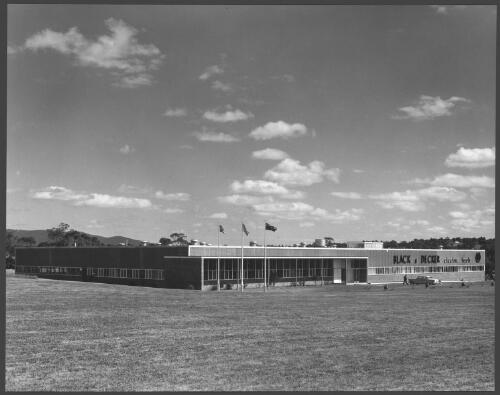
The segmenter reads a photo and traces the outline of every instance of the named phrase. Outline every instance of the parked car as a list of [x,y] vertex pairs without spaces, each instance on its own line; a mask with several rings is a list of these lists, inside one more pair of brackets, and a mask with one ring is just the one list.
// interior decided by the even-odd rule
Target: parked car
[[410,278],[409,281],[410,284],[422,284],[435,285],[439,283],[441,281],[430,276],[418,276],[415,278]]

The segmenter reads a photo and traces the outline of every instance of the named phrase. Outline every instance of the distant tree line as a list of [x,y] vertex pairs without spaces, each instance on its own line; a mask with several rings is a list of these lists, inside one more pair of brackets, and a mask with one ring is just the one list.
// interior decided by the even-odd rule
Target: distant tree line
[[104,245],[98,238],[70,228],[69,224],[61,223],[57,226],[47,230],[48,240],[37,244],[35,239],[31,236],[17,237],[11,232],[6,232],[6,240],[5,245],[6,253],[6,257],[15,257],[15,247],[32,247],[36,245],[39,247],[55,247],[75,246],[79,247],[100,246]]
[[495,239],[486,239],[485,237],[469,238],[450,238],[415,239],[411,241],[403,241],[399,242],[392,240],[393,241],[384,242],[383,247],[388,248],[417,249],[476,249],[485,250],[485,271],[487,275],[492,275],[495,271]]

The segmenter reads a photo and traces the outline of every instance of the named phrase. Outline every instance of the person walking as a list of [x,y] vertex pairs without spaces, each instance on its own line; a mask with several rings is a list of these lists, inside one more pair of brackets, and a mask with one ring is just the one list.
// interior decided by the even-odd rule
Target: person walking
[[405,273],[403,281],[403,285],[408,285],[408,281],[407,276]]

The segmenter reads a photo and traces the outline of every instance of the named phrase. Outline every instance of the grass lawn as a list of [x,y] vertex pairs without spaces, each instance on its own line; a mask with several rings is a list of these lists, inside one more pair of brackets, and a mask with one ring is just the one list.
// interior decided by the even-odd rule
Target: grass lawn
[[489,282],[472,284],[462,289],[457,283],[430,288],[393,286],[386,290],[381,286],[336,286],[275,288],[266,293],[260,290],[209,292],[147,288],[116,285],[48,280],[7,275],[6,391],[144,391],[207,390],[211,391],[264,390],[494,390],[494,289]]

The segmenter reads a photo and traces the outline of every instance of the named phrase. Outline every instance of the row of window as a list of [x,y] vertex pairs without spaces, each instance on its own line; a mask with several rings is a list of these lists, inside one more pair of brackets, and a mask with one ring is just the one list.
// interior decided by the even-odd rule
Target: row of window
[[459,272],[465,272],[484,271],[484,265],[476,265],[472,266],[417,266],[395,267],[388,267],[368,268],[368,275],[381,274],[401,274],[424,273],[436,273]]
[[[271,277],[287,279],[333,277],[334,263],[336,268],[345,267],[345,260],[335,259],[297,259],[270,259],[267,261],[268,267],[268,276]],[[240,279],[241,259],[235,258],[225,258],[220,260],[220,278],[225,280],[236,279]],[[263,259],[253,259],[244,259],[244,279],[263,279]],[[204,280],[217,280],[217,259],[204,259]],[[350,262],[352,268],[364,269],[365,277],[367,264],[366,260],[359,260],[353,259]]]
[[164,280],[165,278],[164,271],[157,269],[139,269],[117,268],[101,268],[87,267],[85,271],[79,267],[67,267],[45,266],[17,266],[15,272],[29,274],[48,274],[65,275],[86,277],[109,278],[134,279],[157,280]]

